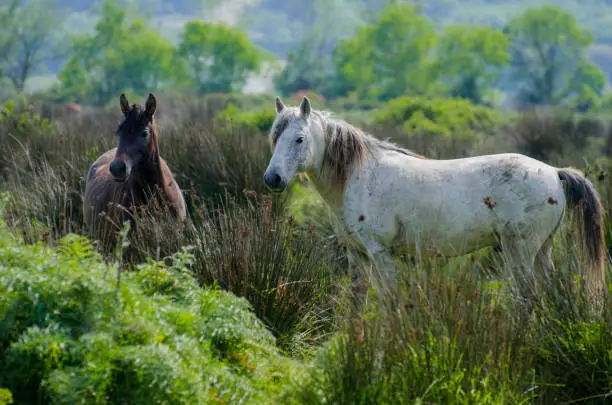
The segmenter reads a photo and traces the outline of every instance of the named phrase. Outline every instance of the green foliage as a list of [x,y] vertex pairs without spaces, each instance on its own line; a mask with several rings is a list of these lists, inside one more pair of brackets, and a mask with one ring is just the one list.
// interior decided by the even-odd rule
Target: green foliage
[[13,400],[12,393],[8,390],[4,388],[0,388],[0,405],[9,405],[13,404]]
[[[334,64],[333,50],[340,39],[346,37],[346,33],[351,33],[361,22],[362,5],[359,0],[351,2],[350,7],[345,0],[313,0],[308,5],[304,4],[290,9],[288,14],[292,14],[293,18],[287,18],[281,24],[290,24],[290,29],[293,34],[297,23],[301,28],[298,35],[291,35],[299,39],[295,45],[289,50],[285,67],[274,79],[274,83],[279,92],[286,96],[298,91],[311,90],[317,91],[327,97],[334,97],[345,94],[351,88],[341,75],[337,74]],[[278,4],[277,7],[286,7],[286,4]],[[266,6],[274,1],[266,1]]]
[[18,137],[29,132],[34,131],[42,132],[51,130],[54,124],[47,119],[42,117],[31,108],[23,98],[19,101],[7,101],[0,111],[0,127],[9,133]]
[[413,137],[433,138],[452,144],[456,152],[463,153],[465,148],[470,148],[487,136],[492,134],[500,118],[495,110],[480,106],[473,105],[470,101],[463,99],[452,99],[421,97],[401,97],[390,101],[379,109],[374,122],[385,127],[400,127],[404,134]]
[[45,62],[58,54],[58,33],[62,31],[57,28],[62,25],[63,15],[55,7],[55,0],[37,0],[33,1],[15,0],[3,1],[0,7],[0,56],[0,79],[6,77],[17,90],[22,91],[28,78],[33,74],[39,72]]
[[360,98],[387,100],[407,93],[422,94],[428,90],[432,80],[427,68],[429,54],[436,41],[435,27],[431,21],[420,14],[417,8],[408,4],[392,4],[383,11],[374,24],[359,28],[354,37],[340,41],[335,51],[335,64],[340,76]]
[[275,351],[273,337],[251,312],[248,302],[220,291],[201,289],[185,271],[194,259],[187,249],[170,259],[171,264],[153,263],[140,265],[139,271],[123,275],[120,289],[116,291],[112,267],[102,263],[81,238],[64,239],[60,251],[41,246],[25,246],[9,237],[4,226],[0,243],[0,259],[3,269],[0,278],[0,384],[14,392],[15,403],[120,403],[128,399],[132,403],[227,403],[239,399],[248,403],[267,403],[278,389],[290,367]]
[[171,89],[184,77],[182,63],[177,63],[174,46],[156,31],[148,27],[143,20],[128,21],[126,11],[110,1],[106,1],[93,35],[73,38],[71,57],[58,75],[60,83],[58,94],[60,98],[100,105],[104,105],[123,91],[130,91],[139,94],[166,89]]
[[178,54],[185,60],[189,70],[189,75],[199,93],[229,92],[241,89],[245,82],[247,74],[259,71],[263,56],[262,51],[250,42],[245,32],[238,29],[221,24],[214,24],[198,21],[189,21],[185,26],[178,49]]
[[457,25],[445,27],[438,41],[432,69],[443,88],[443,93],[455,97],[465,98],[477,103],[482,103],[490,91],[496,86],[503,69],[509,60],[508,48],[509,44],[508,38],[500,31],[489,27],[469,26],[462,26]]
[[321,49],[309,38],[301,43],[296,49],[291,51],[288,55],[286,65],[279,74],[274,77],[274,83],[276,88],[281,94],[286,95],[303,90],[314,89],[328,96],[333,96],[343,91],[339,88],[342,86],[340,77],[334,77],[329,66],[325,66],[321,59]]
[[264,109],[253,111],[243,111],[231,103],[227,108],[214,117],[214,122],[215,126],[227,126],[243,130],[255,134],[267,134],[271,128],[276,116],[273,108]]
[[533,105],[568,105],[573,106],[579,103],[589,106],[595,96],[600,96],[605,85],[605,75],[587,60],[586,51],[593,41],[593,36],[588,29],[580,27],[573,15],[556,6],[546,5],[537,8],[531,8],[510,20],[504,29],[511,41],[511,74],[518,101]]
[[246,205],[237,199],[227,199],[208,215],[206,224],[197,231],[198,248],[194,251],[198,264],[192,268],[202,284],[214,284],[235,294],[248,298],[255,313],[273,333],[277,337],[279,348],[294,354],[304,355],[333,324],[331,316],[336,306],[337,281],[345,276],[338,271],[344,262],[343,253],[331,232],[329,224],[321,221],[320,210],[310,205],[287,204],[287,200],[273,201],[272,196],[245,189]]
[[610,343],[610,325],[604,321],[576,322],[568,322],[556,319],[547,334],[543,339],[538,355],[537,361],[542,369],[542,373],[551,386],[563,387],[563,391],[551,389],[546,398],[557,403],[569,401],[576,398],[585,398],[585,403],[604,404],[612,391],[612,347]]

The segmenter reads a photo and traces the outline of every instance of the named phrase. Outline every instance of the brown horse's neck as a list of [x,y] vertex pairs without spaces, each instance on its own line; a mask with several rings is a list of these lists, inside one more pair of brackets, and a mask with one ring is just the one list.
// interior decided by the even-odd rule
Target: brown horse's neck
[[152,124],[150,137],[151,137],[148,157],[141,163],[135,167],[135,180],[143,186],[152,188],[153,189],[157,186],[159,186],[160,191],[164,189],[165,181],[165,175],[162,169],[161,163],[161,159],[159,155],[157,132],[155,123]]

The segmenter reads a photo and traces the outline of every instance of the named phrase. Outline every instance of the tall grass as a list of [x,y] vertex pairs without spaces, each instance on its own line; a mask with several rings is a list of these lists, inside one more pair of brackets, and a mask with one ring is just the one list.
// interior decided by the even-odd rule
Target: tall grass
[[[535,274],[538,284],[538,303],[531,313],[525,312],[515,280],[516,276],[504,262],[493,275],[479,260],[461,259],[421,259],[416,264],[400,266],[404,288],[395,293],[382,289],[372,289],[366,308],[356,310],[347,320],[341,332],[318,353],[310,367],[310,378],[295,385],[296,394],[286,396],[289,403],[362,404],[547,404],[573,403],[605,404],[612,400],[612,300],[606,300],[602,314],[593,315],[588,301],[577,287],[576,279],[578,258],[574,250],[564,251],[558,249],[556,254],[557,272],[550,280],[540,273]],[[608,269],[608,280],[612,275]]]
[[[142,260],[167,258],[185,246],[192,246],[195,259],[190,269],[200,285],[217,286],[247,299],[253,311],[276,338],[277,345],[289,355],[309,360],[309,378],[296,382],[279,401],[287,403],[368,404],[436,403],[463,404],[536,404],[579,403],[602,404],[612,400],[612,310],[608,299],[599,315],[592,315],[576,277],[581,274],[573,228],[566,226],[554,246],[556,273],[549,280],[536,273],[538,299],[532,312],[525,311],[520,298],[521,278],[509,270],[503,255],[485,251],[457,259],[422,259],[398,263],[401,281],[395,294],[381,287],[376,271],[337,229],[308,187],[296,186],[289,195],[269,195],[263,187],[262,176],[271,153],[265,133],[248,131],[249,126],[215,125],[214,115],[226,108],[228,101],[168,100],[160,104],[160,153],[168,162],[186,196],[189,212],[188,227],[178,230],[172,220],[155,212],[138,217],[139,226],[130,243]],[[10,193],[5,220],[28,241],[56,242],[70,232],[84,233],[81,209],[84,177],[94,158],[113,145],[113,135],[120,114],[105,110],[87,110],[78,116],[43,107],[44,120],[23,104],[0,120],[2,190]],[[608,215],[612,193],[604,145],[609,139],[606,122],[579,124],[575,117],[530,115],[503,126],[471,148],[471,153],[517,151],[540,157],[558,166],[572,164],[587,170],[603,198]],[[452,156],[452,145],[420,137],[419,147]],[[348,282],[357,276],[369,287],[364,301],[355,300]],[[409,148],[414,139],[398,128],[386,128],[384,134],[394,134],[394,141]],[[608,241],[612,232],[609,221],[606,229]]]

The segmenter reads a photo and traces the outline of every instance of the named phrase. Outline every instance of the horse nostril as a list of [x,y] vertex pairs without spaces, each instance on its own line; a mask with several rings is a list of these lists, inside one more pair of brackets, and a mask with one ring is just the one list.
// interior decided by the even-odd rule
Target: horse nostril
[[282,182],[282,179],[280,175],[276,174],[274,177],[274,185],[275,187],[279,187]]
[[125,176],[127,167],[126,166],[125,162],[121,160],[113,160],[110,165],[109,170],[114,177],[117,178],[122,178]]

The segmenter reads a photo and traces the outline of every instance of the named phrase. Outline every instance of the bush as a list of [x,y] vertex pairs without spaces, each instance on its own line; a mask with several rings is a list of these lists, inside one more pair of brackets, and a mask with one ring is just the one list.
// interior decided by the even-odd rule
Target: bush
[[310,100],[312,102],[319,105],[323,105],[327,103],[327,99],[322,95],[312,90],[300,90],[292,93],[290,98],[293,103],[298,104],[302,101],[303,97],[308,97]]
[[[543,338],[537,354],[537,366],[542,379],[547,382],[543,397],[548,403],[558,403],[569,402],[580,397],[585,403],[604,404],[612,399],[612,346],[610,342],[611,324],[610,320],[604,321],[584,321],[571,323],[554,318],[547,333]],[[556,389],[552,387],[563,387]]]
[[535,109],[521,113],[511,121],[500,127],[498,131],[498,138],[503,141],[512,149],[537,159],[554,163],[564,164],[583,165],[585,156],[595,156],[602,148],[601,141],[598,145],[597,140],[607,142],[608,132],[607,123],[601,119],[577,114],[571,111],[557,110]]
[[151,263],[141,265],[138,272],[123,273],[119,282],[116,267],[103,264],[89,243],[81,237],[66,236],[54,250],[42,245],[26,246],[11,238],[3,224],[0,239],[0,261],[3,265],[0,282],[0,385],[13,393],[15,404],[36,403],[122,403],[127,400],[131,403],[269,403],[291,373],[292,362],[276,353],[274,338],[250,311],[247,301],[217,290],[199,288],[188,272],[192,257],[187,250],[173,256],[170,265]]
[[269,132],[276,116],[274,109],[271,107],[266,109],[246,112],[241,111],[239,108],[232,104],[230,104],[226,109],[221,112],[215,117],[214,122],[215,126],[223,128],[228,127],[245,131],[256,135],[260,134],[265,135]]
[[[188,243],[194,244],[197,262],[192,269],[201,283],[208,285],[213,284],[249,300],[255,313],[277,337],[280,347],[299,355],[319,338],[330,331],[333,325],[337,287],[344,276],[343,252],[337,240],[328,228],[297,222],[293,216],[280,215],[283,211],[273,208],[273,197],[247,189],[245,193],[248,204],[238,203],[235,198],[227,198],[208,212]],[[299,336],[303,341],[296,341]]]
[[[385,129],[398,128],[404,136],[408,136],[412,144],[424,144],[416,149],[428,153],[427,149],[433,145],[434,151],[438,149],[440,154],[444,153],[443,149],[451,149],[454,155],[465,155],[480,142],[488,136],[492,135],[500,118],[495,110],[472,104],[469,100],[416,97],[405,96],[392,100],[380,108],[375,119],[375,124]],[[443,142],[446,147],[440,147]]]

